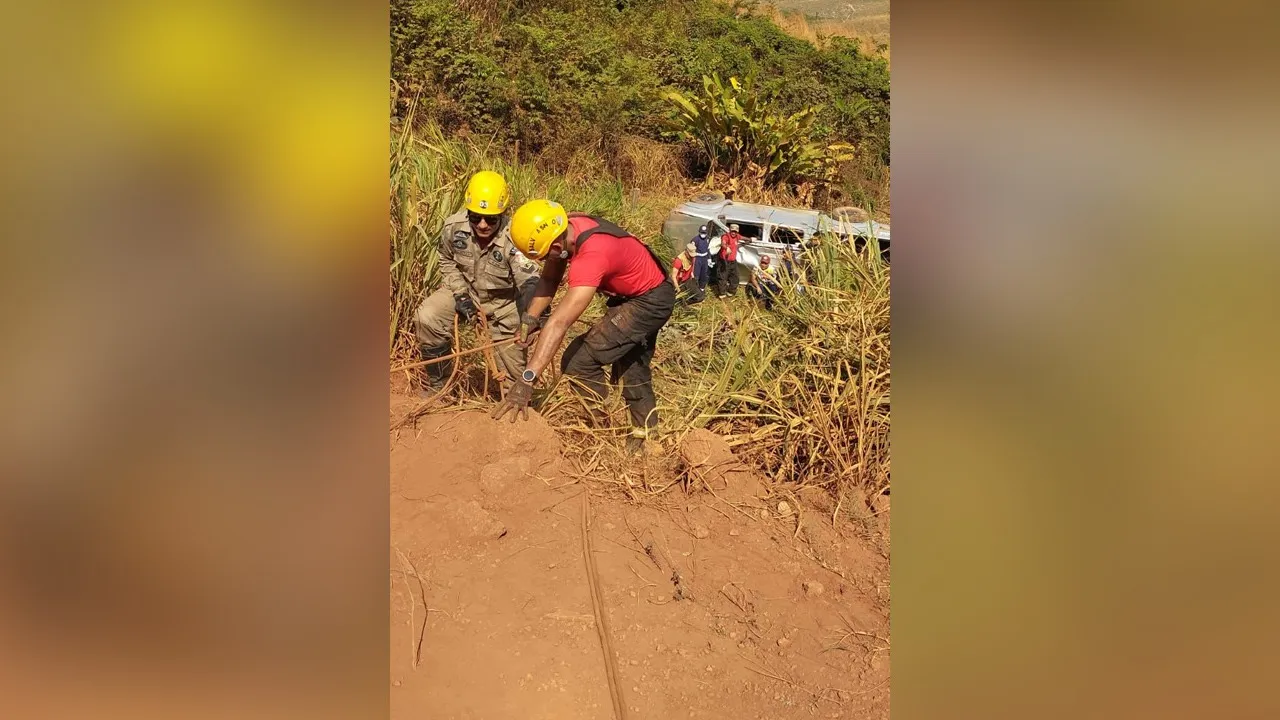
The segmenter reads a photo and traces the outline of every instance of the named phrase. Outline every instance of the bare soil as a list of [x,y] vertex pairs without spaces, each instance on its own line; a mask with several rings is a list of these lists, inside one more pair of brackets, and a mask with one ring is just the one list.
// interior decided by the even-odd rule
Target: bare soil
[[[695,480],[692,491],[679,486],[656,497],[632,502],[618,485],[580,480],[573,461],[562,456],[556,435],[540,416],[514,424],[491,421],[483,411],[457,411],[431,415],[391,435],[390,499],[391,707],[393,718],[603,720],[614,716],[604,655],[596,629],[583,543],[584,493],[590,496],[590,536],[627,718],[887,718],[889,713],[889,630],[888,558],[875,549],[884,541],[848,524],[835,528],[819,497],[807,493],[770,496],[767,483],[733,461],[727,446],[711,433],[691,434],[678,447],[673,439],[647,462],[678,460]],[[402,416],[412,401],[392,395],[392,417]]]

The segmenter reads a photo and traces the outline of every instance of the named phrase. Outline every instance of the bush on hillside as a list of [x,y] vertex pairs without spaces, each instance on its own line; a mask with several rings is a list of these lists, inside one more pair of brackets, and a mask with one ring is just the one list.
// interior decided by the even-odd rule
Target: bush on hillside
[[751,77],[741,82],[733,76],[726,85],[718,75],[703,78],[703,93],[689,96],[673,91],[666,95],[679,109],[674,123],[680,136],[694,144],[705,156],[712,172],[723,170],[735,176],[759,173],[765,185],[801,182],[807,180],[830,181],[838,163],[853,159],[852,146],[847,144],[818,142],[812,139],[812,124],[820,108],[809,107],[790,115],[777,114],[771,105],[761,100]]
[[704,76],[756,76],[760,97],[788,115],[818,105],[811,132],[817,140],[855,143],[863,153],[888,163],[889,73],[885,59],[863,54],[854,41],[834,37],[820,47],[786,34],[767,18],[712,0],[595,0],[509,1],[391,0],[392,80],[399,113],[406,113],[413,97],[419,97],[415,119],[436,119],[449,133],[471,132],[540,156],[552,165],[574,149],[595,144],[607,152],[622,133],[660,140],[668,112],[664,91],[698,92]]

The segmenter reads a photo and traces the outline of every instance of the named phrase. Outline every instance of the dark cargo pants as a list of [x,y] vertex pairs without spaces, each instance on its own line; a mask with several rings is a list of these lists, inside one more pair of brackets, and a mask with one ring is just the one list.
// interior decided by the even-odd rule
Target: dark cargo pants
[[732,296],[736,295],[740,281],[738,265],[736,261],[727,261],[722,258],[717,261],[718,279],[717,294],[721,296],[727,295]]
[[586,332],[573,340],[562,355],[561,368],[563,373],[575,381],[572,386],[597,408],[608,392],[604,370],[605,365],[611,365],[610,382],[622,385],[622,395],[628,407],[633,434],[643,436],[658,423],[656,400],[652,386],[651,363],[659,331],[671,316],[675,299],[675,289],[669,281],[665,281],[642,296],[625,299],[609,299],[605,316]]

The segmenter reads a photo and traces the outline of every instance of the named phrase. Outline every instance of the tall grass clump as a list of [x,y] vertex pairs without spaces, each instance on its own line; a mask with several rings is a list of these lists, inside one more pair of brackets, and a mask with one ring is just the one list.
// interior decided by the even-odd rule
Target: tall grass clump
[[851,244],[829,239],[804,259],[805,277],[785,288],[771,312],[745,300],[709,301],[675,315],[661,338],[655,374],[668,430],[706,426],[729,438],[737,454],[780,483],[823,486],[847,509],[866,502],[889,489],[890,353],[889,269],[872,247],[857,252]]

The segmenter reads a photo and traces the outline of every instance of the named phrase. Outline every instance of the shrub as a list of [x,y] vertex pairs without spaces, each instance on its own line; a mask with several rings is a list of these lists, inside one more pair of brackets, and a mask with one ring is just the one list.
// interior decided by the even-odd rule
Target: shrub
[[666,95],[678,108],[675,124],[682,136],[692,142],[706,154],[712,172],[725,169],[732,175],[750,174],[752,165],[757,166],[765,183],[771,185],[809,180],[829,181],[837,163],[852,159],[851,145],[816,142],[811,138],[811,126],[820,108],[809,107],[785,116],[774,112],[770,104],[761,99],[751,78],[743,82],[732,76],[726,86],[717,75],[703,78],[703,94],[689,97],[674,91]]
[[607,153],[611,139],[623,133],[661,140],[668,107],[662,96],[667,91],[698,93],[704,76],[756,77],[761,96],[787,116],[818,105],[811,131],[816,139],[857,144],[888,163],[888,64],[881,58],[864,55],[853,41],[837,37],[818,45],[787,35],[766,17],[713,0],[633,0],[477,1],[458,4],[448,0],[392,0],[392,78],[401,111],[415,95],[422,97],[412,121],[433,118],[449,133],[466,128],[508,144],[518,143],[527,157],[551,148],[596,144]]

